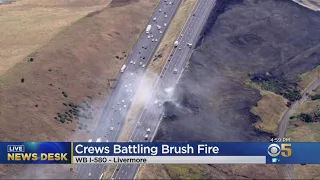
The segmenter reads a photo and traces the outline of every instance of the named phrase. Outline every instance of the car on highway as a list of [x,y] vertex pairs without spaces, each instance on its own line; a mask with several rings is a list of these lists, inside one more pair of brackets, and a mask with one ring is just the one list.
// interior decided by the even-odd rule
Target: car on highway
[[169,2],[169,5],[172,5],[172,2]]
[[143,62],[141,62],[138,64],[143,65]]
[[142,67],[143,69],[145,66],[145,64],[143,64]]
[[89,178],[91,175],[91,173],[88,173]]
[[133,64],[133,61],[130,61],[130,64]]
[[114,129],[114,127],[111,127],[110,130],[113,131]]
[[162,34],[164,32],[160,30],[159,33]]
[[177,68],[174,68],[173,70],[174,74],[177,74]]
[[145,135],[145,138],[144,136],[145,140],[148,140],[148,135],[149,134]]
[[154,39],[152,39],[151,42],[154,42]]
[[156,21],[157,18],[155,17],[154,16],[153,21]]
[[151,129],[149,127],[147,130],[148,135],[151,131]]
[[157,40],[159,39],[155,39],[155,42],[159,41]]
[[166,13],[164,17],[167,18],[168,17]]
[[177,41],[174,42],[174,47],[177,47],[179,44],[179,42]]
[[134,61],[133,64],[134,65],[137,63]]
[[188,43],[186,44],[190,47],[192,47],[192,43]]
[[163,11],[161,10],[163,9],[159,9],[159,12]]
[[150,35],[148,35],[147,37],[149,40],[150,36]]
[[97,138],[96,142],[101,142],[101,138]]
[[124,100],[122,100],[122,103],[124,103]]
[[167,23],[164,23],[164,27],[168,26],[167,25]]
[[92,142],[92,139],[89,139],[88,142]]
[[123,65],[120,71],[121,71],[122,74],[126,68],[126,65]]

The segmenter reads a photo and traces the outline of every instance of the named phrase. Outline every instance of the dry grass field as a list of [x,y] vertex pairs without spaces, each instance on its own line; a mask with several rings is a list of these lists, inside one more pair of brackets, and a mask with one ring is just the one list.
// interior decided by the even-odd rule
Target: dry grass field
[[254,124],[256,128],[262,131],[270,133],[276,135],[278,127],[279,124],[282,118],[282,117],[288,109],[288,107],[286,107],[287,100],[285,99],[281,96],[269,91],[265,91],[263,89],[260,93],[262,97],[262,99],[258,102],[258,106],[252,108],[251,111],[253,114],[258,115],[261,119],[262,120]]
[[[16,64],[2,74],[0,81],[0,125],[0,134],[3,141],[85,141],[88,133],[95,125],[110,89],[107,84],[107,78],[115,78],[126,57],[131,50],[140,34],[143,30],[158,1],[149,0],[139,1],[119,1],[115,0],[107,7],[89,14],[66,28],[59,32],[50,40],[38,42],[38,48],[28,50],[25,55],[17,59]],[[57,178],[56,173],[62,178],[70,178],[69,166],[49,166],[50,171],[43,166],[1,166],[0,177],[13,178]],[[71,120],[63,123],[56,119],[58,113],[63,114],[69,110],[68,104],[89,104],[93,117],[89,119],[83,118]],[[51,8],[57,8],[61,7],[63,11],[67,11],[67,6],[71,8],[82,9],[81,2],[88,6],[92,3],[103,2],[96,0],[84,0],[65,2],[67,1],[45,1],[50,3],[42,6],[40,2],[25,6],[26,8],[47,10]],[[34,49],[38,50],[31,55],[32,59],[22,57],[29,55]],[[14,7],[18,5],[14,3],[2,6]],[[48,14],[49,25],[58,24],[51,21]],[[45,36],[46,30],[41,33],[30,33]],[[16,41],[12,46],[20,44]],[[25,2],[37,2],[29,0]],[[15,39],[14,34],[10,38]],[[31,40],[23,40],[24,43]],[[25,25],[21,21],[21,26]]]
[[17,63],[21,62],[26,57],[33,52],[42,48],[47,43],[60,31],[87,14],[107,6],[110,0],[79,0],[75,1],[71,0],[24,0],[0,6],[0,43],[0,75],[3,74]]
[[320,11],[320,0],[292,0],[295,2],[303,6],[315,11]]

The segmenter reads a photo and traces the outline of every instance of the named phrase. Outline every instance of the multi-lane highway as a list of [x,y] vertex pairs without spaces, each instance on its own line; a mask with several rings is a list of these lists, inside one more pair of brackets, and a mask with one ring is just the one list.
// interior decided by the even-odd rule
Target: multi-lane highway
[[[162,106],[164,101],[170,100],[172,93],[169,89],[174,89],[181,75],[192,52],[192,44],[196,43],[200,33],[209,15],[215,4],[215,0],[198,0],[198,1],[188,19],[178,39],[179,44],[172,51],[151,94],[147,103],[130,138],[130,141],[135,142],[139,142],[152,141],[160,124],[162,113],[163,111]],[[135,176],[140,166],[136,164],[122,164],[118,165],[112,176],[112,179],[133,179]]]
[[[152,16],[148,22],[152,27],[149,34],[142,33],[133,50],[125,62],[126,67],[124,71],[118,75],[116,86],[106,101],[107,102],[105,106],[104,111],[94,130],[90,136],[90,141],[100,141],[102,142],[117,141],[124,123],[124,120],[141,79],[142,76],[157,48],[167,28],[178,8],[182,0],[167,1],[161,0]],[[76,179],[97,179],[102,178],[102,173],[106,170],[107,166],[102,164],[92,165],[87,165],[86,164],[78,166],[75,176]]]

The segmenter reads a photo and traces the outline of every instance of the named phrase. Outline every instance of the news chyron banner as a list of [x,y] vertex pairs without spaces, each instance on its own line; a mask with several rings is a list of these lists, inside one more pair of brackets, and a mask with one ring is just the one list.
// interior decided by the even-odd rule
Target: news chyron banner
[[320,164],[320,143],[313,143],[309,142],[303,143],[242,143],[220,142],[182,143],[137,143],[131,142],[129,143],[107,142],[22,142],[0,142],[0,150],[1,154],[0,159],[0,164],[126,164],[130,163],[135,164]]
[[68,142],[0,142],[0,154],[1,152],[0,161],[1,164],[71,164],[72,158],[72,143]]

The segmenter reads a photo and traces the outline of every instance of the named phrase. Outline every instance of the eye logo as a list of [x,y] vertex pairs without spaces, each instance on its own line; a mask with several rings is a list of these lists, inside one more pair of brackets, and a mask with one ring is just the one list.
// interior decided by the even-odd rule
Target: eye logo
[[269,144],[268,150],[267,150],[269,155],[272,157],[276,157],[281,153],[281,149],[279,145],[275,144],[271,144],[270,146]]

